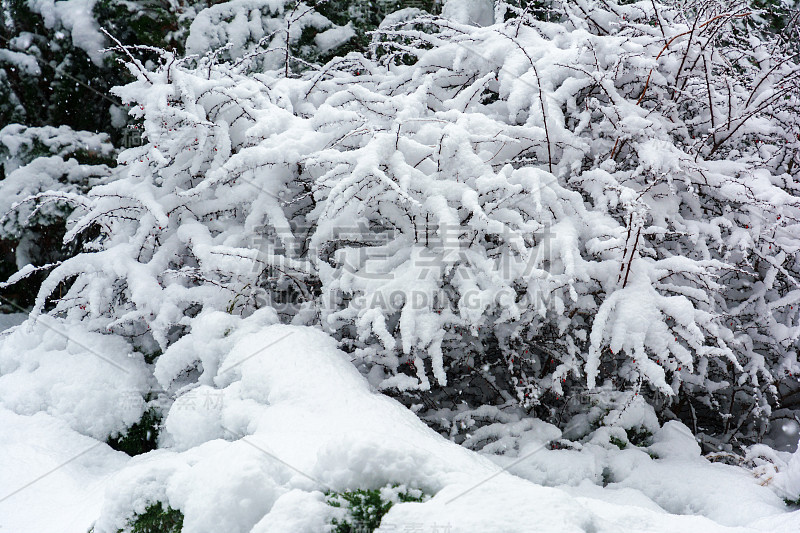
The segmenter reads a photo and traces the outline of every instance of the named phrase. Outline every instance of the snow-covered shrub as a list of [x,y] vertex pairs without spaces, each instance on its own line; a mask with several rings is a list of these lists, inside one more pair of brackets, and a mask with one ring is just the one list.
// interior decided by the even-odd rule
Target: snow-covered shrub
[[[116,181],[96,186],[83,198],[66,240],[95,227],[99,235],[92,249],[59,265],[42,285],[33,316],[53,305],[52,313],[125,338],[157,355],[212,316],[264,313],[298,324],[316,324],[335,335],[375,386],[407,398],[422,415],[489,404],[520,407],[552,420],[570,411],[569,399],[602,387],[646,398],[664,418],[682,418],[694,431],[718,435],[719,446],[758,436],[778,396],[797,389],[800,292],[798,288],[798,67],[784,43],[767,32],[745,2],[615,3],[580,0],[550,3],[565,15],[558,20],[521,9],[486,28],[428,15],[385,23],[375,35],[373,55],[350,54],[296,78],[286,62],[262,63],[258,73],[238,57],[264,59],[243,41],[229,59],[218,51],[185,60],[165,51],[152,69],[132,58],[128,66],[137,81],[115,90],[143,125],[146,144],[123,152]],[[189,379],[211,380],[208,359],[171,370]],[[220,30],[242,33],[232,3],[219,5]],[[212,27],[198,18],[191,34],[205,36],[196,50],[215,49]],[[69,281],[69,291],[58,298],[55,290]]]
[[[248,248],[265,224],[287,230],[309,210],[308,202],[285,208],[279,194],[290,197],[301,193],[304,184],[297,181],[297,158],[323,142],[324,137],[313,132],[311,126],[274,102],[286,105],[277,95],[262,91],[265,77],[230,76],[228,69],[213,65],[213,58],[200,61],[197,68],[185,69],[183,62],[165,53],[165,64],[157,72],[148,72],[140,65],[131,66],[141,79],[118,92],[126,100],[139,100],[131,114],[143,121],[147,144],[122,151],[116,179],[95,187],[82,200],[80,217],[74,217],[64,240],[68,241],[93,227],[99,235],[92,249],[57,266],[43,286],[33,314],[41,312],[54,288],[64,279],[75,279],[67,296],[59,299],[55,311],[71,320],[83,320],[97,328],[137,339],[137,345],[151,354],[164,349],[191,328],[191,319],[205,309],[246,315],[263,306],[264,283],[257,283],[272,259]],[[281,265],[285,274],[278,283],[303,290],[310,271],[307,261],[299,259]],[[297,125],[308,138],[300,140],[296,128],[285,128],[284,120]],[[258,144],[269,137],[271,148]]]
[[90,188],[109,176],[115,161],[115,151],[107,135],[73,130],[66,126],[27,127],[19,124],[12,124],[0,129],[0,176],[3,181],[3,193],[1,208],[3,214],[1,234],[4,238],[17,236],[27,224],[48,225],[50,220],[66,218],[69,211],[62,206],[49,206],[36,210],[35,200],[39,194],[46,193],[85,194]]
[[354,37],[336,51],[336,55],[342,56],[351,51],[366,52],[376,36],[373,31],[383,24],[390,23],[398,17],[408,18],[409,14],[419,15],[423,11],[429,14],[436,14],[440,13],[444,0],[323,0],[315,2],[316,10],[338,25],[342,26],[351,25],[355,33]]
[[[5,280],[20,269],[46,267],[76,253],[88,235],[83,235],[67,246],[62,243],[66,221],[72,211],[75,198],[86,193],[92,187],[110,176],[115,154],[107,135],[73,130],[66,126],[33,128],[17,124],[12,124],[0,129],[0,173],[3,194],[0,199],[0,242],[3,252],[0,268]],[[43,278],[40,272],[21,286],[14,287],[15,293],[12,298],[19,305],[30,305]]]
[[[691,419],[694,431],[722,432],[728,440],[745,427],[747,415],[767,414],[781,384],[796,389],[798,320],[797,239],[797,65],[751,16],[746,3],[701,2],[673,5],[559,3],[568,20],[551,24],[526,14],[487,29],[428,19],[440,29],[435,34],[412,33],[431,46],[418,48],[418,61],[408,68],[363,67],[357,84],[343,100],[340,78],[317,83],[333,107],[345,105],[370,124],[341,139],[345,145],[310,158],[321,176],[316,183],[328,189],[312,243],[330,242],[327,229],[353,220],[392,237],[365,253],[362,245],[337,250],[342,257],[329,275],[320,267],[323,292],[348,295],[328,310],[326,320],[333,330],[353,333],[356,360],[391,375],[381,386],[428,389],[433,377],[442,391],[440,402],[452,401],[474,380],[483,381],[499,401],[512,397],[524,404],[554,404],[565,395],[604,383],[680,398],[666,408]],[[402,294],[396,307],[369,305]],[[724,411],[724,423],[710,428],[714,411]],[[388,35],[409,35],[403,26],[382,30]],[[704,419],[698,429],[696,408]]]
[[179,533],[182,531],[183,519],[183,515],[178,511],[169,507],[165,509],[162,503],[151,504],[142,514],[137,515],[129,521],[128,526],[120,532],[124,533]]
[[131,456],[146,453],[157,448],[158,438],[160,431],[161,417],[161,413],[153,407],[149,407],[143,414],[140,420],[127,428],[118,435],[109,438],[107,442],[112,449],[122,451]]
[[192,22],[186,42],[187,53],[202,54],[214,51],[217,58],[239,64],[256,71],[282,68],[287,73],[304,70],[323,59],[330,58],[335,50],[350,41],[356,34],[351,24],[337,26],[315,9],[315,2],[305,2],[293,0],[233,0],[211,6],[199,12]]
[[395,503],[422,502],[425,496],[421,491],[396,485],[377,489],[368,490],[358,489],[353,491],[333,492],[326,493],[326,503],[341,510],[338,517],[332,518],[333,533],[370,533],[379,527],[383,517]]
[[800,448],[793,453],[775,450],[763,444],[757,444],[748,448],[746,456],[739,458],[751,469],[762,485],[769,486],[790,506],[800,506]]

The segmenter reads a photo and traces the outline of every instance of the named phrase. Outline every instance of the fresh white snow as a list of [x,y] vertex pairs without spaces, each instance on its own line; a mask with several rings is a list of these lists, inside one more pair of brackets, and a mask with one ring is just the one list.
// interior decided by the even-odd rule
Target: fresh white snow
[[[94,524],[95,533],[114,532],[149,504],[160,500],[185,513],[184,532],[323,532],[336,510],[325,503],[324,491],[399,485],[420,489],[432,497],[423,503],[397,503],[385,516],[378,531],[552,531],[615,532],[619,531],[792,532],[800,521],[800,512],[788,513],[780,497],[746,469],[705,461],[688,429],[674,421],[657,430],[650,451],[660,458],[652,459],[643,449],[623,449],[586,442],[581,450],[550,450],[542,445],[561,435],[557,428],[539,421],[516,457],[483,455],[452,443],[427,427],[409,410],[372,389],[330,337],[315,328],[264,324],[264,317],[254,317],[232,333],[231,345],[209,383],[183,392],[170,407],[161,449],[131,458],[84,434],[91,431],[74,411],[45,409],[46,403],[23,402],[6,391],[13,380],[37,380],[42,390],[57,389],[83,395],[87,409],[109,405],[109,394],[137,387],[135,383],[109,383],[87,370],[84,359],[94,355],[76,355],[53,339],[53,355],[40,357],[34,368],[7,372],[14,331],[1,344],[3,370],[0,451],[0,524],[5,532],[85,531]],[[797,483],[797,456],[783,475],[788,483]],[[48,357],[59,357],[62,374],[48,373]],[[208,343],[208,336],[188,334],[183,342]],[[603,471],[613,481],[602,487]],[[162,386],[169,386],[169,373],[164,373]],[[120,420],[126,418],[123,410],[113,410]]]
[[[674,4],[565,2],[568,23],[507,21],[491,0],[447,0],[443,19],[422,18],[412,6],[390,15],[373,36],[371,57],[348,53],[314,72],[295,50],[313,32],[315,62],[355,36],[354,24],[338,25],[300,1],[234,0],[209,6],[194,17],[185,46],[192,60],[161,52],[160,63],[129,64],[136,81],[116,89],[144,142],[120,153],[117,167],[79,164],[76,152],[110,157],[114,150],[105,134],[11,124],[0,129],[0,147],[8,153],[0,205],[2,238],[19,239],[14,252],[19,271],[0,288],[48,269],[29,319],[13,314],[0,319],[0,533],[78,532],[115,533],[157,502],[183,513],[183,533],[325,533],[344,511],[328,504],[329,494],[375,488],[394,502],[378,532],[798,532],[800,512],[783,501],[800,496],[800,453],[795,422],[786,421],[780,449],[742,443],[746,458],[723,452],[704,456],[692,430],[674,419],[662,424],[648,401],[663,395],[676,410],[659,412],[662,420],[708,405],[727,428],[722,450],[742,434],[759,442],[782,387],[796,387],[800,292],[795,275],[800,204],[788,182],[798,149],[793,106],[782,107],[782,82],[796,79],[795,60],[764,51],[768,44],[717,32],[712,21],[690,20]],[[48,28],[62,28],[99,66],[104,39],[91,14],[94,0],[28,0]],[[497,386],[502,402],[409,408],[382,393],[460,393],[464,366]],[[156,404],[164,415],[157,449],[131,458],[107,445]],[[81,242],[82,253],[39,266],[38,234],[15,232],[48,216],[66,222],[65,243]],[[525,409],[557,407],[568,397],[588,404],[558,428]],[[30,74],[39,69],[29,56],[0,49],[0,58]],[[423,493],[422,502],[399,502],[404,490]],[[636,446],[629,435],[640,429],[653,439]],[[277,305],[298,291],[300,305]],[[126,123],[123,108],[115,108],[116,124]],[[693,66],[683,65],[693,48],[698,54]]]

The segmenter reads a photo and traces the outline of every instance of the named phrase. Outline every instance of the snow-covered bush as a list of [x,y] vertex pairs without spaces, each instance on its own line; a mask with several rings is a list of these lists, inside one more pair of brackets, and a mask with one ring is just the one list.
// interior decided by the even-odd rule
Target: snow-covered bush
[[[73,130],[66,126],[33,128],[12,124],[0,129],[0,174],[3,194],[0,200],[0,244],[4,252],[0,268],[6,279],[22,268],[30,275],[34,267],[46,267],[76,253],[88,235],[83,235],[66,246],[62,244],[66,221],[72,210],[75,198],[88,192],[90,188],[108,178],[114,163],[114,150],[107,135]],[[12,296],[17,305],[30,305],[43,278],[40,272],[27,281],[26,287]]]
[[[182,533],[183,517],[179,511],[168,507],[165,510],[163,504],[158,503],[149,505],[144,513],[137,515],[129,521],[128,526],[125,531],[132,533]],[[89,533],[94,533],[91,529]]]
[[[500,398],[553,405],[565,395],[604,383],[679,398],[660,406],[692,421],[693,430],[723,433],[727,442],[743,429],[749,415],[767,414],[781,387],[797,388],[797,248],[797,64],[760,26],[745,3],[698,2],[675,5],[557,3],[566,16],[561,23],[544,22],[524,13],[490,29],[432,20],[439,32],[412,36],[430,44],[418,50],[419,61],[406,69],[369,65],[344,101],[338,79],[317,83],[333,107],[344,102],[369,124],[343,139],[351,150],[326,151],[310,159],[320,169],[317,184],[328,189],[312,243],[325,242],[327,228],[358,219],[373,232],[393,230],[393,236],[370,254],[353,246],[330,276],[320,267],[323,290],[348,294],[325,318],[332,329],[344,332],[353,324],[356,360],[394,374],[382,386],[429,388],[431,375],[443,390],[439,403],[454,401],[474,380],[480,380]],[[376,308],[368,302],[387,301],[393,292],[401,292],[400,306]],[[386,35],[412,35],[403,24],[383,30]],[[713,411],[722,412],[724,422],[711,428]]]
[[421,491],[398,486],[388,486],[381,489],[362,490],[358,489],[352,491],[336,492],[329,492],[326,496],[327,504],[341,510],[338,517],[332,518],[332,533],[370,533],[379,527],[383,517],[395,503],[421,502],[425,496]]
[[[693,431],[714,434],[720,446],[762,434],[771,408],[797,389],[800,294],[798,287],[798,67],[785,43],[770,34],[746,2],[616,3],[579,0],[549,3],[561,19],[502,3],[494,9],[495,24],[483,27],[447,18],[399,16],[380,26],[370,55],[350,54],[301,75],[285,60],[269,62],[244,31],[246,4],[222,3],[195,19],[187,47],[191,51],[216,50],[201,57],[180,58],[164,50],[153,69],[130,57],[135,82],[115,90],[143,125],[146,145],[122,152],[116,178],[82,196],[65,240],[94,228],[99,235],[87,252],[60,263],[42,285],[33,316],[45,311],[130,340],[138,349],[159,355],[215,316],[215,342],[223,343],[240,319],[257,312],[292,323],[317,325],[336,336],[376,387],[406,397],[423,416],[486,404],[521,407],[552,420],[573,408],[568,400],[601,387],[626,392],[611,409],[622,409],[638,395],[648,399],[662,417],[684,419]],[[161,385],[177,377],[209,383],[218,369],[218,355],[175,358]],[[286,52],[285,35],[296,35],[259,16],[255,40]],[[268,1],[257,5],[292,18],[302,9]],[[331,28],[315,15],[309,28]],[[216,48],[232,36],[233,48]]]
[[191,25],[186,42],[187,53],[202,54],[214,51],[217,58],[236,63],[257,71],[283,68],[286,74],[308,68],[322,59],[330,58],[335,50],[350,41],[356,34],[352,24],[337,26],[315,8],[315,2],[305,2],[293,0],[234,0],[211,6],[197,14]]
[[12,124],[0,129],[0,175],[3,181],[3,195],[0,210],[4,214],[1,235],[6,238],[17,235],[29,223],[46,224],[49,218],[66,218],[67,211],[50,208],[51,213],[48,219],[48,208],[42,209],[35,213],[33,207],[22,207],[22,204],[33,204],[39,194],[59,191],[69,194],[85,194],[93,186],[110,175],[115,153],[107,135],[73,130],[66,126],[27,127],[19,124]]

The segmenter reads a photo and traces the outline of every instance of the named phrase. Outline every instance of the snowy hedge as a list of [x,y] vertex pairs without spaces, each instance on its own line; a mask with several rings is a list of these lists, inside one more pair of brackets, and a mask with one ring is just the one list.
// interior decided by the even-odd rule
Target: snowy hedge
[[[29,320],[0,334],[0,421],[5,428],[0,484],[16,491],[0,494],[0,512],[5,527],[51,529],[50,514],[28,512],[45,501],[69,502],[71,524],[92,525],[94,533],[151,530],[268,532],[455,527],[455,531],[522,531],[534,523],[543,530],[614,531],[639,526],[657,531],[791,531],[797,515],[784,512],[800,503],[800,455],[760,443],[797,438],[800,421],[800,157],[800,66],[793,3],[768,0],[451,0],[434,16],[435,0],[382,2],[246,0],[164,7],[73,1],[14,3],[10,16],[41,13],[50,31],[76,30],[75,43],[112,42],[106,56],[85,49],[86,58],[121,57],[132,81],[112,90],[114,122],[142,132],[143,144],[118,150],[115,135],[51,126],[4,125],[0,132],[0,253],[13,270],[1,287],[5,304],[24,283],[38,290]],[[26,44],[47,41],[24,30],[0,50],[0,83],[18,68],[26,83],[41,76],[40,49],[21,55]],[[30,117],[23,93],[3,84],[0,117]],[[177,51],[150,46],[161,21]],[[29,481],[41,454],[60,467]],[[80,18],[69,18],[68,5],[86,7]]]
[[[789,45],[746,2],[612,3],[583,0],[550,3],[550,10],[522,9],[502,2],[481,15],[497,22],[481,28],[454,2],[442,19],[411,10],[389,17],[373,35],[368,54],[351,53],[299,75],[290,65],[295,49],[264,26],[251,36],[284,59],[266,62],[263,50],[239,43],[246,21],[234,1],[203,12],[191,28],[188,49],[200,52],[230,38],[234,47],[184,58],[162,50],[156,66],[136,61],[136,49],[119,49],[136,81],[114,90],[143,129],[146,144],[123,151],[113,179],[76,196],[65,241],[96,232],[84,251],[56,266],[41,287],[32,316],[47,312],[64,322],[122,338],[155,360],[153,371],[161,387],[173,391],[191,381],[209,383],[220,369],[214,356],[168,357],[184,335],[222,313],[243,317],[269,310],[281,321],[320,327],[336,337],[371,383],[435,417],[438,407],[454,412],[483,405],[518,406],[550,419],[588,391],[629,391],[625,398],[644,395],[664,419],[677,418],[725,443],[760,438],[774,409],[798,407],[780,400],[797,391],[800,290],[798,286],[798,68]],[[307,20],[317,30],[332,27],[322,17]],[[261,2],[258,9],[283,10],[280,3]],[[221,343],[230,331],[218,325],[215,334]]]

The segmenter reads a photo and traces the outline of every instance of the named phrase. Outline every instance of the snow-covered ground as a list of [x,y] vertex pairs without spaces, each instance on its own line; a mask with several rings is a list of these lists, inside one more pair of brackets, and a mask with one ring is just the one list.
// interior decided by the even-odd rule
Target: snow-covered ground
[[[135,512],[142,513],[149,503],[160,501],[184,512],[184,532],[323,532],[338,511],[326,503],[325,491],[381,488],[394,484],[422,490],[427,496],[422,503],[396,503],[384,518],[378,531],[461,532],[571,531],[580,532],[791,532],[800,529],[800,511],[791,512],[782,502],[779,487],[799,480],[800,462],[796,453],[793,478],[785,471],[768,484],[743,468],[705,461],[687,428],[673,421],[656,430],[651,447],[620,449],[598,435],[578,449],[549,449],[546,444],[562,436],[557,428],[538,421],[521,441],[514,457],[481,455],[446,440],[395,401],[374,391],[327,335],[312,328],[277,325],[256,326],[256,321],[227,338],[231,348],[215,368],[207,359],[205,383],[180,395],[170,408],[160,449],[131,458],[90,437],[86,421],[95,416],[91,403],[115,401],[108,391],[88,383],[99,376],[70,372],[81,367],[81,357],[71,344],[38,359],[35,364],[14,366],[10,348],[21,349],[13,331],[0,345],[0,488],[0,532],[30,532],[117,532]],[[21,397],[11,385],[42,380],[39,393]],[[169,386],[170,373],[156,370],[162,386]],[[62,391],[42,401],[46,385]],[[85,391],[80,402],[64,390]],[[58,365],[66,382],[49,371]],[[136,386],[108,381],[104,387]],[[191,353],[185,341],[181,354]]]

